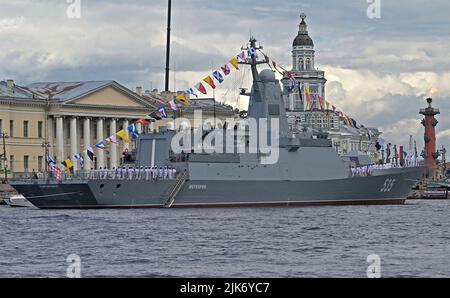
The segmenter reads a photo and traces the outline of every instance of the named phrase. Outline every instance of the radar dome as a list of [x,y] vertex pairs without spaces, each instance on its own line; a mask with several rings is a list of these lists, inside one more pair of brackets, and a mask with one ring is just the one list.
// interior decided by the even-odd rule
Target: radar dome
[[260,77],[263,82],[275,82],[276,80],[276,78],[274,72],[268,69],[265,69],[260,72]]

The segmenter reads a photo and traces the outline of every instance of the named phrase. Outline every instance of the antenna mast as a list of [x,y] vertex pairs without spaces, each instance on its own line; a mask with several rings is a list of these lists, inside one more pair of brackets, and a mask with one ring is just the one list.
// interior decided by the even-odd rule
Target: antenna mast
[[168,9],[167,28],[167,34],[166,53],[166,59],[165,78],[165,91],[169,91],[169,82],[170,62],[170,44],[171,24],[171,7],[172,1],[168,0]]

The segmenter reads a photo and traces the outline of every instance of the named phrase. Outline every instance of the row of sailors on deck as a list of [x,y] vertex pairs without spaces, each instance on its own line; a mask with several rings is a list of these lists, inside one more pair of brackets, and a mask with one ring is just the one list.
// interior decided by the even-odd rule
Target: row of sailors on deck
[[168,167],[146,167],[140,166],[142,167],[122,167],[110,169],[105,168],[93,169],[88,173],[88,179],[111,179],[134,180],[174,180],[176,177],[176,169]]
[[[351,169],[352,175],[353,177],[366,176],[370,176],[372,175],[374,170],[381,170],[385,169],[398,168],[402,167],[399,163],[393,163],[377,164],[365,166],[356,167],[352,167]],[[404,165],[403,167],[409,167],[418,166],[419,162],[412,160],[406,160]]]

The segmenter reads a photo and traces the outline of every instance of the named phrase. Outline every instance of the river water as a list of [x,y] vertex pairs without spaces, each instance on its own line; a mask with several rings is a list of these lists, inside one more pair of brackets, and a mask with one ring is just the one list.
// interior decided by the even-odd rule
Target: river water
[[74,253],[81,258],[81,277],[366,277],[367,255],[378,254],[381,261],[380,268],[382,277],[450,277],[450,201],[432,201],[414,200],[402,206],[292,207],[268,208],[184,209],[96,210],[49,210],[15,209],[0,205],[0,277],[65,277],[68,264],[65,259]]

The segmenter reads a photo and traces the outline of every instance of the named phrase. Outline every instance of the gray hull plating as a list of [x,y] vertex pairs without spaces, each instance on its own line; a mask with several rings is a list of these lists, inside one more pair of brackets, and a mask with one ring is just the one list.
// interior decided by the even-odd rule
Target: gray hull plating
[[[349,204],[399,204],[403,203],[412,186],[423,171],[422,167],[404,169],[400,172],[383,175],[319,181],[235,181],[191,180],[186,182],[176,197],[172,207],[219,207],[252,206],[338,205]],[[174,182],[169,180],[155,181],[130,181],[110,180],[95,180],[87,182],[75,181],[54,184],[18,183],[12,185],[35,206],[41,208],[125,208],[164,207],[165,193]]]

